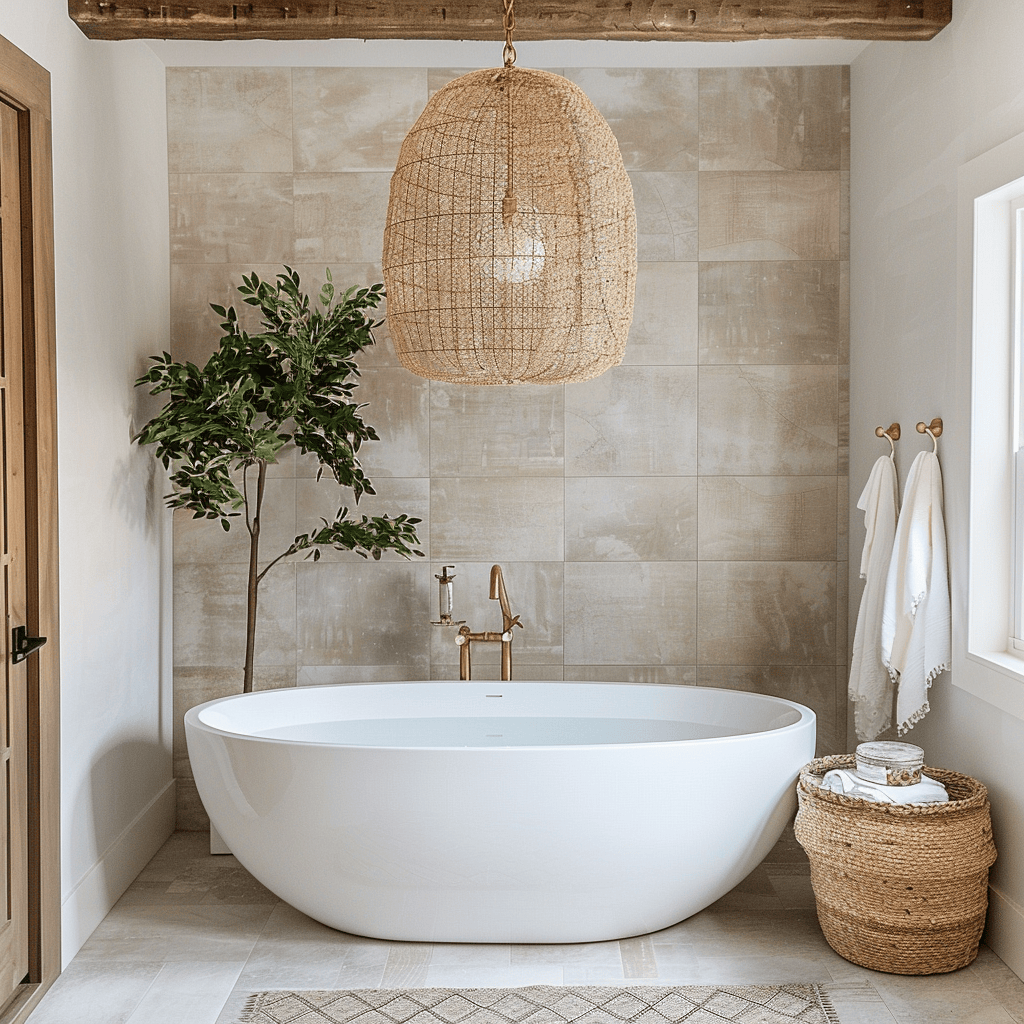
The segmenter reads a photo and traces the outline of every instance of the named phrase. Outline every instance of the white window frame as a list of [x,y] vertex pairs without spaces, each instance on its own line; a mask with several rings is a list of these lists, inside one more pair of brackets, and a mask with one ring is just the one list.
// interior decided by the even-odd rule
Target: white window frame
[[1014,201],[1024,198],[1024,133],[961,166],[958,175],[958,340],[961,352],[970,353],[970,393],[969,502],[966,587],[954,586],[952,684],[1024,720],[1024,661],[1013,642],[1015,627],[1015,465],[1019,434],[1015,398],[1021,374],[1015,372]]
[[1012,235],[1012,254],[1010,296],[1011,306],[1011,377],[1013,388],[1012,410],[1013,484],[1013,534],[1011,627],[1009,631],[1007,650],[1012,655],[1024,659],[1024,437],[1021,432],[1024,427],[1024,319],[1024,193],[1010,199],[1008,204]]

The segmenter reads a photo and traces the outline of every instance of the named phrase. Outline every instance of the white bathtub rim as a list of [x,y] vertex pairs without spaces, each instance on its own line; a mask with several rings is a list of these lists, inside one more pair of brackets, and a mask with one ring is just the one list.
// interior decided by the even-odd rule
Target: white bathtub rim
[[[358,687],[407,685],[413,687],[422,684],[464,686],[466,682],[447,680],[376,680],[357,683],[318,684],[306,687],[283,687],[246,694],[233,694],[202,703],[188,710],[184,717],[187,726],[224,738],[276,745],[294,745],[305,749],[316,748],[344,750],[436,752],[440,753],[463,752],[506,754],[515,751],[529,752],[634,750],[657,748],[696,747],[714,744],[748,743],[759,737],[774,737],[816,726],[816,714],[810,708],[789,699],[769,694],[718,687],[700,687],[689,684],[616,682],[606,680],[550,681],[551,685],[609,686],[663,690],[671,688],[710,695],[714,693],[756,697],[787,707],[797,713],[797,719],[782,726],[730,735],[686,739],[599,743],[472,746],[467,745],[435,746],[394,744],[341,743],[278,737],[221,728],[203,720],[203,713],[221,704],[266,694],[278,694],[327,689],[343,690]],[[529,680],[528,685],[549,685],[549,681]],[[494,685],[495,681],[481,681]]]

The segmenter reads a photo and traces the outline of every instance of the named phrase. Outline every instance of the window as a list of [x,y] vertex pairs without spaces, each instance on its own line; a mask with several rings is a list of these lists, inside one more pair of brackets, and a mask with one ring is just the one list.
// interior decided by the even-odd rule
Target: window
[[[946,519],[954,528],[950,549],[953,592],[953,684],[1019,718],[1024,718],[1024,138],[1023,134],[961,166],[958,177],[958,351],[971,362],[959,365],[970,377],[969,403],[963,402],[964,426],[970,425],[970,449],[965,455],[969,472],[969,505],[961,510],[968,530],[956,544],[954,516]],[[947,487],[947,505],[960,501]],[[944,444],[947,454],[953,455],[951,442]],[[953,473],[962,473],[964,466],[960,461]]]

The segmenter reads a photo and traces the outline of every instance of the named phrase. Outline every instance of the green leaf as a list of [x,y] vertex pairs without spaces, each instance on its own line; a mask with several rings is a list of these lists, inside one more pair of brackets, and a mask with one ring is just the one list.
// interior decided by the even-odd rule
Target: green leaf
[[[362,446],[380,441],[376,430],[363,418],[374,411],[371,405],[354,400],[359,381],[358,355],[375,342],[372,331],[384,322],[373,318],[386,295],[383,283],[337,289],[329,267],[315,304],[302,289],[299,274],[287,265],[272,284],[251,271],[236,289],[244,302],[261,310],[260,332],[250,335],[240,327],[234,306],[211,305],[212,312],[222,319],[220,343],[203,366],[173,360],[168,352],[150,358],[151,366],[135,383],[166,399],[162,410],[139,430],[132,441],[153,446],[156,457],[169,472],[173,490],[165,499],[169,507],[190,511],[194,517],[217,520],[227,532],[232,519],[251,514],[258,494],[251,484],[245,493],[238,487],[245,469],[275,462],[282,448],[292,442],[301,454],[317,459],[317,480],[326,472],[358,502],[363,495],[377,493],[358,460]],[[415,528],[420,521],[407,515],[351,518],[343,507],[334,521],[298,537],[267,565],[301,551],[318,562],[321,547],[330,546],[377,559],[388,549],[404,557],[422,557]]]

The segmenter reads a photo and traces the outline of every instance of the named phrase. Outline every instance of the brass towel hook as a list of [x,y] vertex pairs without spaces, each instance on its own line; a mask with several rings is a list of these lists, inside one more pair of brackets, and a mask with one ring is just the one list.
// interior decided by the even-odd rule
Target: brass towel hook
[[879,426],[875,428],[875,435],[878,437],[884,437],[889,441],[891,449],[890,458],[894,458],[895,450],[894,441],[900,438],[901,429],[899,422],[895,422],[890,425],[888,429]]
[[942,435],[943,427],[943,423],[941,418],[935,417],[929,425],[923,422],[918,422],[916,426],[917,432],[922,433],[926,433],[932,438],[933,444],[933,453],[937,453],[937,438]]

